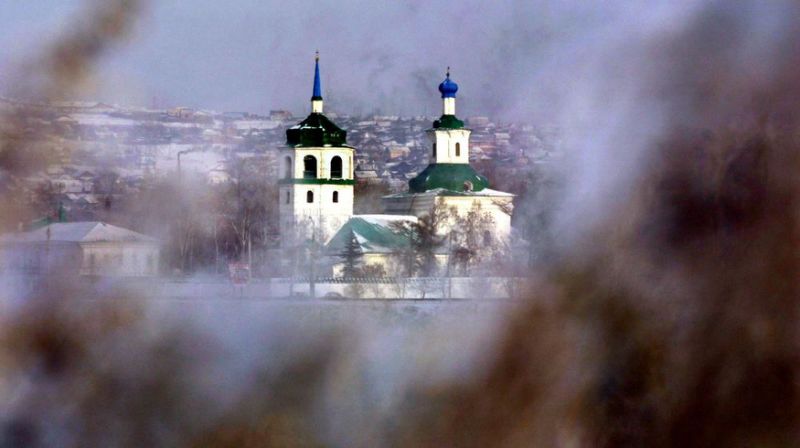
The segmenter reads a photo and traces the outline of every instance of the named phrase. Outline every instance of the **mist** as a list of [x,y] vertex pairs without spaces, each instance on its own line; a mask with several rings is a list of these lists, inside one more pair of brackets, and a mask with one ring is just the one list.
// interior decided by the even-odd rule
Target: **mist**
[[[123,285],[100,281],[87,286],[56,277],[27,292],[5,283],[0,347],[2,442],[10,446],[770,446],[796,446],[798,420],[797,316],[798,148],[798,7],[792,2],[653,2],[643,3],[519,2],[445,4],[436,2],[294,4],[118,1],[86,4],[86,10],[54,2],[43,17],[44,40],[22,23],[38,13],[32,5],[14,5],[0,20],[0,55],[3,85],[6,96],[44,100],[78,98],[147,105],[154,95],[166,105],[262,112],[283,107],[304,115],[310,90],[313,50],[320,49],[325,100],[340,114],[439,115],[436,87],[448,64],[459,83],[459,112],[558,127],[564,157],[550,164],[559,187],[546,198],[531,194],[516,205],[525,218],[543,219],[552,255],[530,265],[516,260],[495,267],[526,280],[515,301],[314,301],[292,296],[236,301],[162,295],[154,284]],[[156,210],[191,227],[198,209],[225,206],[225,200],[208,200],[209,189],[180,178],[121,208],[121,215],[165,239],[189,236],[190,227],[166,228]],[[14,110],[4,114],[0,148],[1,180],[43,168],[53,155],[35,152],[41,132]],[[6,227],[24,207],[5,182],[1,208]],[[233,236],[231,245],[239,256],[247,246]]]

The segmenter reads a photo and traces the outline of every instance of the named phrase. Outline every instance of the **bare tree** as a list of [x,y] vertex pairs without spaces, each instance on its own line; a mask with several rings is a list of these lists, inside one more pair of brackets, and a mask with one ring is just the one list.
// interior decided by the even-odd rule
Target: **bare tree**
[[[222,254],[230,259],[240,259],[245,258],[252,263],[252,251],[261,254],[268,243],[267,236],[276,225],[277,219],[275,203],[278,188],[270,180],[266,179],[256,166],[251,166],[247,160],[235,160],[229,164],[230,181],[215,188],[217,213],[222,228],[216,228],[215,244],[222,249]],[[225,242],[220,245],[220,239]]]
[[456,215],[454,229],[450,235],[450,256],[448,262],[448,267],[452,266],[460,270],[461,274],[468,274],[471,267],[483,261],[489,260],[493,256],[496,246],[501,243],[495,239],[493,232],[495,221],[490,212],[484,210],[479,202],[474,201],[470,210],[466,214]]
[[436,255],[447,240],[448,236],[443,230],[455,211],[444,206],[437,200],[430,211],[418,218],[416,222],[401,222],[392,224],[393,229],[406,234],[411,244],[407,249],[399,251],[398,255],[407,276],[420,276],[427,277],[435,274],[437,269]]

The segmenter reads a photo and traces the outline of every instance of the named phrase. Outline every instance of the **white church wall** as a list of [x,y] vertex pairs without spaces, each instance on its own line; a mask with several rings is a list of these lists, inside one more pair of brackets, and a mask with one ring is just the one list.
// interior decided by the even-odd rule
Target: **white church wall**
[[159,249],[157,245],[117,242],[106,242],[104,243],[91,243],[81,244],[83,253],[80,271],[81,275],[122,276],[150,276],[157,275],[159,271]]
[[495,238],[507,239],[511,231],[511,215],[504,210],[502,205],[511,203],[511,198],[500,198],[489,196],[438,196],[438,202],[439,206],[454,210],[454,213],[441,229],[441,233],[447,233],[454,230],[458,224],[458,220],[466,218],[477,206],[482,214],[488,214],[493,222],[491,230]]
[[471,212],[475,204],[479,205],[482,212],[490,215],[494,223],[493,228],[493,237],[507,239],[511,232],[511,216],[507,211],[513,202],[513,197],[482,196],[478,194],[465,196],[439,196],[419,194],[397,197],[390,197],[384,198],[384,205],[388,214],[408,214],[420,217],[431,212],[436,204],[442,207],[455,209],[455,214],[441,228],[440,233],[447,233],[451,231],[459,218],[464,218]]

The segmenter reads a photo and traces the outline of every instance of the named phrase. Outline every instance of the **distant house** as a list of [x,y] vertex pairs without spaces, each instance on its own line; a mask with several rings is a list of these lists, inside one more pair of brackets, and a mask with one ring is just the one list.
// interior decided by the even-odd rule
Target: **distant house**
[[28,232],[21,232],[0,236],[0,269],[4,272],[38,275],[53,274],[84,276],[137,277],[158,275],[160,243],[154,238],[123,228],[97,221],[87,222],[53,223]]
[[269,114],[270,120],[279,121],[286,121],[290,120],[294,117],[291,112],[284,110],[271,110]]
[[468,124],[474,128],[482,128],[486,127],[491,123],[489,118],[484,116],[476,116],[474,117],[467,118]]
[[403,146],[394,146],[389,149],[389,159],[395,159],[399,158],[408,157],[410,153],[410,148]]
[[168,113],[171,116],[182,119],[188,118],[192,118],[195,114],[195,110],[191,108],[187,107],[176,107],[169,110]]
[[358,170],[355,172],[355,176],[357,179],[368,180],[379,180],[379,178],[378,174],[376,170]]

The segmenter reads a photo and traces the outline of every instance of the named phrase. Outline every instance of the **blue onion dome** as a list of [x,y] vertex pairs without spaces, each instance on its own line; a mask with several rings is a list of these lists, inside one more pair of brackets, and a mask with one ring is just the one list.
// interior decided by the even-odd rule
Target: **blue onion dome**
[[448,68],[446,78],[439,86],[438,88],[443,98],[455,98],[458,90],[458,85],[450,79],[449,66]]

